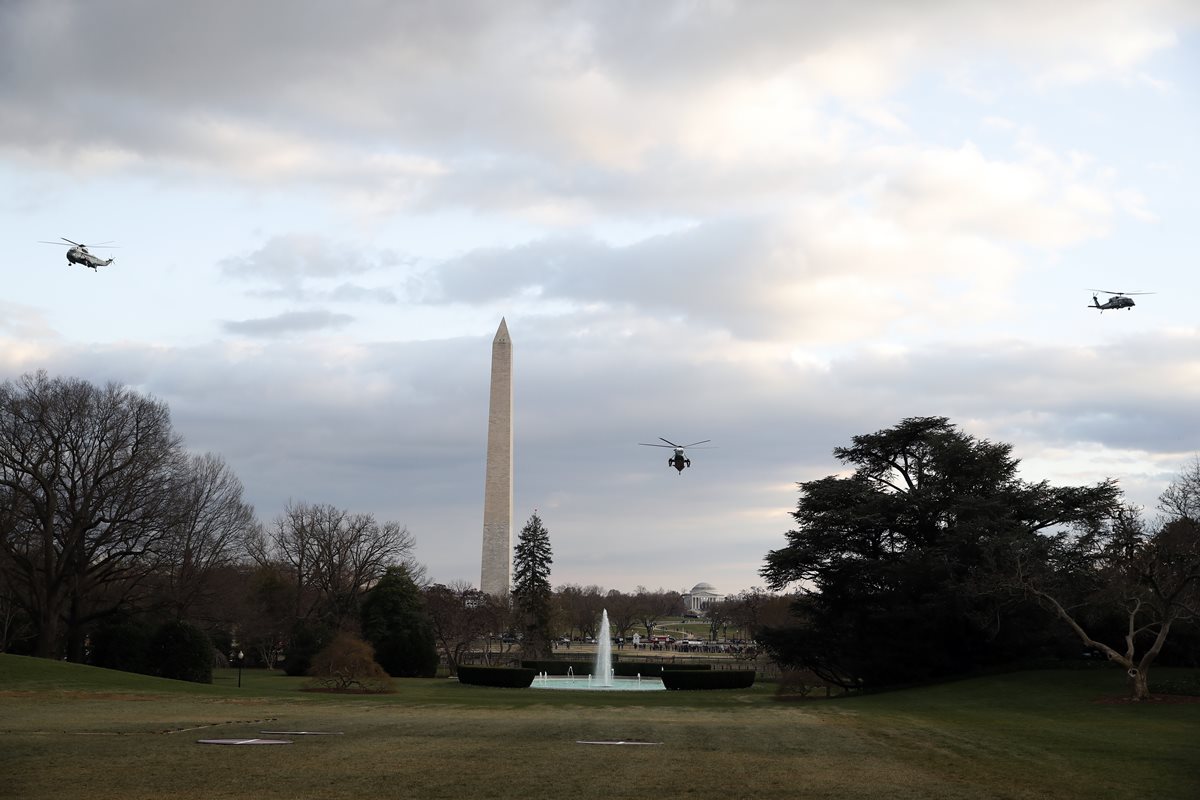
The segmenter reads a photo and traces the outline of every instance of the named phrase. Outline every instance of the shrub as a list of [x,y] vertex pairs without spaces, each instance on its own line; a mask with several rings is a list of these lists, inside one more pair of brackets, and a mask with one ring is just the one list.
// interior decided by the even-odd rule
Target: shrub
[[568,674],[568,669],[575,675],[587,675],[595,673],[595,666],[594,661],[532,660],[521,660],[521,668],[533,669],[538,674],[543,672],[552,676],[564,676]]
[[714,671],[666,669],[662,674],[663,685],[668,689],[701,690],[728,689],[744,689],[753,686],[756,673],[752,670],[726,670]]
[[165,623],[158,628],[150,642],[150,662],[154,673],[162,677],[201,683],[212,683],[212,645],[207,635],[200,629],[183,621],[173,620]]
[[374,659],[374,651],[370,644],[351,634],[343,632],[336,635],[328,645],[313,657],[309,672],[311,678],[306,687],[346,692],[351,690],[368,693],[382,693],[392,690],[391,678]]
[[89,662],[94,666],[117,670],[146,674],[157,674],[151,662],[151,644],[155,631],[150,625],[127,619],[108,623],[90,634],[90,655]]
[[474,685],[510,688],[527,688],[531,685],[536,674],[535,670],[527,668],[473,666],[460,665],[458,669],[458,678],[460,683]]

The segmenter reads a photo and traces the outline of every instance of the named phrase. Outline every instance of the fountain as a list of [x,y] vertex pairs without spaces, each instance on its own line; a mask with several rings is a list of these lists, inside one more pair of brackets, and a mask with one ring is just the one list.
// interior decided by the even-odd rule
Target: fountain
[[595,673],[601,686],[611,686],[613,681],[611,650],[611,633],[606,608],[602,612],[595,664]]
[[573,670],[569,668],[567,676],[550,676],[543,672],[535,678],[530,688],[541,689],[558,689],[604,691],[648,691],[665,690],[661,680],[643,681],[640,674],[634,678],[616,677],[613,670],[611,649],[612,641],[606,608],[602,613],[600,628],[598,634],[596,658],[593,674],[587,675],[586,680],[575,677]]

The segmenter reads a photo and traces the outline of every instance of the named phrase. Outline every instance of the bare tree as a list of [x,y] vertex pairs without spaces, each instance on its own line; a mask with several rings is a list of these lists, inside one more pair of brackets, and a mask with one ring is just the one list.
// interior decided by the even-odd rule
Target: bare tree
[[651,591],[640,585],[636,590],[633,600],[633,619],[645,628],[647,639],[653,634],[653,630],[660,620],[668,616],[677,615],[682,609],[681,593],[674,591],[668,591],[661,588]]
[[82,659],[84,623],[110,612],[137,591],[161,563],[163,546],[171,528],[175,479],[181,462],[182,444],[173,431],[166,405],[112,383],[102,388],[78,379],[51,379],[42,371],[0,385],[0,544],[11,581],[36,627],[35,655],[54,656],[59,645],[60,621],[66,620],[68,658]]
[[507,613],[506,607],[502,610],[495,606],[497,601],[465,581],[454,581],[447,585],[437,584],[428,587],[423,591],[426,611],[432,621],[438,646],[447,661],[451,673],[455,674],[463,654],[468,651],[475,642],[482,640],[497,628],[497,620]]
[[605,591],[595,584],[584,587],[568,584],[556,588],[555,595],[558,616],[570,631],[578,631],[581,636],[592,637],[596,635],[601,613],[605,606]]
[[182,470],[176,486],[176,519],[164,544],[165,566],[161,590],[166,601],[178,617],[183,618],[213,591],[209,579],[215,570],[229,566],[244,552],[247,538],[257,529],[252,507],[243,501],[243,485],[220,457],[210,453],[191,457]]
[[623,637],[638,621],[638,608],[635,596],[623,593],[615,589],[611,589],[605,597],[604,610],[607,611],[612,634]]
[[289,503],[270,531],[250,551],[261,564],[276,561],[286,565],[295,579],[295,618],[304,619],[318,613],[336,628],[356,617],[361,595],[383,575],[387,567],[410,562],[415,541],[407,529],[394,522],[378,523],[371,514],[354,513],[328,505],[312,505],[305,503]]
[[[1064,622],[1087,647],[1093,648],[1126,669],[1134,701],[1149,698],[1148,673],[1176,622],[1200,617],[1200,461],[1185,469],[1160,498],[1160,509],[1167,517],[1154,532],[1149,534],[1137,510],[1124,508],[1111,525],[1075,537],[1061,536],[1051,541],[1045,570],[1039,558],[1022,559],[1019,580],[1024,591]],[[1111,644],[1089,632],[1089,616],[1113,612],[1123,620],[1123,633],[1119,644]]]
[[[27,615],[20,603],[14,588],[9,583],[9,573],[0,564],[0,653],[7,652],[14,643],[28,638],[33,632]],[[0,552],[0,561],[4,561],[4,555]]]

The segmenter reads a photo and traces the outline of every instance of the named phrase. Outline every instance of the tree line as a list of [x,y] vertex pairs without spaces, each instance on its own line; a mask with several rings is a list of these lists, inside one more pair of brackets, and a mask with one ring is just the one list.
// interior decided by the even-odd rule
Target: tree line
[[268,655],[285,647],[297,622],[313,622],[336,630],[358,623],[363,597],[392,568],[403,567],[419,581],[423,570],[412,561],[413,537],[402,525],[328,505],[293,502],[270,524],[259,523],[245,497],[242,483],[218,454],[190,454],[174,430],[166,404],[115,383],[99,386],[76,378],[54,378],[40,371],[0,384],[0,650],[86,661],[90,640],[106,627],[126,625],[131,619],[184,620],[203,626],[228,651],[239,637]]
[[595,637],[601,608],[607,607],[618,636],[640,626],[648,633],[658,619],[682,612],[679,592],[639,588],[633,594],[573,585],[550,590],[550,537],[536,512],[523,531],[514,557],[518,568],[512,597],[487,597],[465,581],[433,585],[413,556],[415,538],[402,524],[326,504],[291,501],[275,519],[261,523],[244,497],[243,484],[219,455],[188,453],[164,403],[115,383],[99,386],[76,378],[53,378],[40,371],[0,384],[0,650],[136,669],[158,634],[179,639],[178,622],[199,628],[221,654],[240,654],[245,663],[305,672],[314,654],[342,631],[365,636],[382,652],[402,646],[420,651],[420,668],[400,666],[400,671],[428,671],[431,652],[454,666],[465,652],[484,643],[484,657],[502,652],[518,639],[525,653],[548,652],[559,636]]
[[[430,674],[440,655],[453,669],[468,652],[508,656],[519,640],[523,657],[542,657],[563,637],[596,637],[601,609],[607,609],[614,635],[653,634],[658,623],[684,611],[679,592],[641,587],[630,593],[572,584],[552,589],[550,535],[536,511],[522,531],[514,555],[516,578],[511,597],[487,597],[467,582],[432,583],[413,557],[415,538],[402,524],[326,504],[292,501],[269,523],[258,522],[240,481],[219,455],[190,453],[172,427],[166,404],[117,384],[98,385],[39,372],[0,384],[0,650],[122,667],[165,642],[191,642],[181,623],[198,629],[218,652],[299,674],[337,633],[359,634],[372,643],[393,674]],[[1094,656],[1125,668],[1135,697],[1147,697],[1149,670],[1161,660],[1200,666],[1200,458],[1185,466],[1162,493],[1154,516],[1127,503],[1115,480],[1080,486],[1055,486],[1023,477],[1010,445],[972,437],[942,417],[917,417],[833,450],[844,471],[799,484],[800,496],[784,546],[767,554],[761,572],[768,588],[748,590],[706,610],[711,639],[724,636],[731,625],[764,646],[775,661],[849,688],[873,688],[936,680],[1009,665]]]

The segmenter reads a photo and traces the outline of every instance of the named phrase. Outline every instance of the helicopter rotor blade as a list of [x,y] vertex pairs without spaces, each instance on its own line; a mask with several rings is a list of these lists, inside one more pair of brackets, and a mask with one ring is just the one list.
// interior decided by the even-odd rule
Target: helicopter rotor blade
[[1126,291],[1122,292],[1098,289],[1094,289],[1090,291],[1119,296],[1142,295],[1153,294],[1157,292],[1134,292]]
[[665,448],[674,446],[652,443],[638,443],[639,445],[644,446],[651,446]]
[[669,445],[674,448],[679,448],[680,446],[662,437],[659,437],[661,441],[666,442],[668,446]]
[[39,243],[43,243],[61,246],[75,246],[72,244],[68,244],[64,242],[55,242],[51,241],[39,240],[38,244]]
[[82,243],[75,242],[65,237],[60,237],[64,241],[76,246],[84,247],[86,245],[80,244]]
[[707,443],[712,440],[703,440],[698,442],[687,445],[680,446],[685,449],[694,447],[698,445]]

